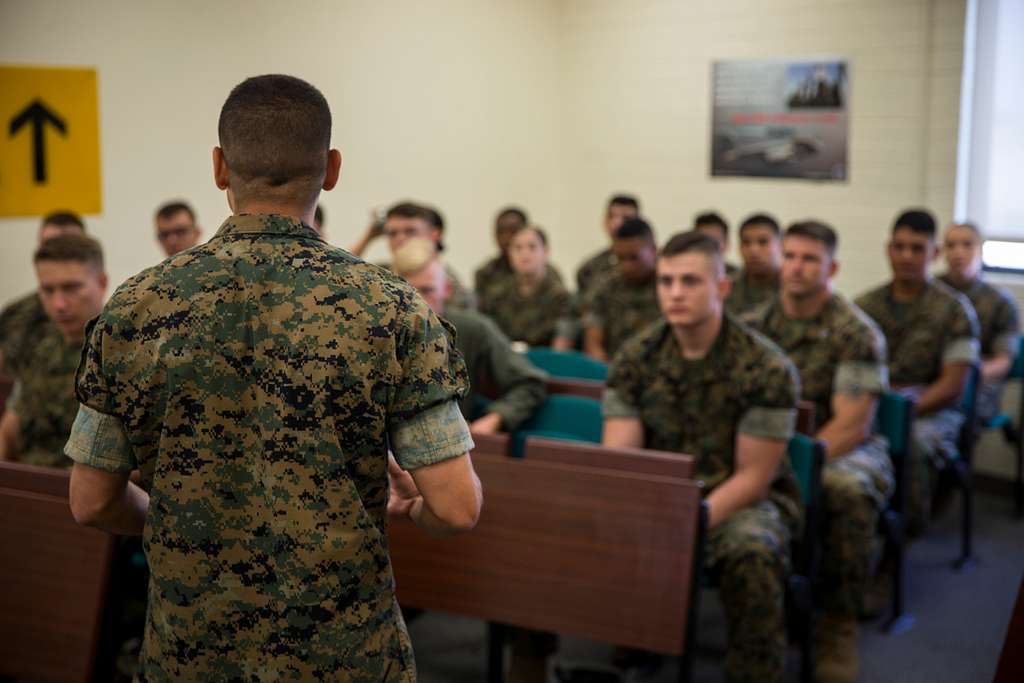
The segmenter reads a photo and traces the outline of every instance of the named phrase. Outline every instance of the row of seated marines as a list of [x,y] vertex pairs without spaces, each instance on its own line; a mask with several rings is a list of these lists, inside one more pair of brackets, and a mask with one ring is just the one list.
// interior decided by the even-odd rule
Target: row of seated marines
[[[821,604],[825,616],[817,624],[815,672],[817,681],[855,681],[858,672],[857,629],[870,572],[878,516],[893,492],[893,471],[885,440],[871,431],[878,396],[890,388],[913,396],[918,407],[908,485],[908,526],[912,535],[924,532],[935,499],[938,474],[955,455],[955,439],[964,419],[958,405],[970,366],[980,362],[979,416],[994,414],[1017,347],[1018,317],[1012,297],[981,279],[980,232],[972,225],[951,225],[942,244],[949,269],[935,280],[928,269],[940,250],[935,220],[926,210],[905,211],[894,222],[888,248],[894,278],[851,303],[833,291],[839,238],[829,226],[817,221],[796,222],[783,232],[770,216],[759,213],[743,223],[739,231],[744,267],[738,270],[723,261],[729,229],[716,213],[698,216],[693,230],[675,235],[659,247],[633,196],[615,196],[607,206],[605,228],[612,244],[580,267],[574,296],[548,261],[547,237],[516,208],[498,214],[494,232],[501,252],[476,273],[474,293],[461,286],[440,258],[444,221],[431,208],[403,201],[373,223],[352,250],[360,254],[375,237],[386,236],[393,257],[389,266],[416,287],[426,302],[453,325],[474,387],[489,387],[494,398],[481,414],[479,396],[468,395],[461,404],[475,434],[514,431],[544,402],[546,376],[527,361],[512,341],[571,349],[581,336],[584,353],[611,363],[603,400],[605,445],[675,451],[695,455],[710,507],[707,566],[717,577],[730,633],[725,668],[728,680],[781,680],[785,662],[784,597],[790,542],[800,528],[802,511],[797,485],[783,453],[793,430],[798,399],[814,403],[818,438],[826,446]],[[62,452],[77,409],[73,386],[86,323],[102,309],[107,283],[101,249],[77,216],[59,212],[43,219],[34,260],[39,290],[0,313],[0,342],[4,371],[16,379],[0,425],[0,458],[53,466],[71,465]],[[170,255],[199,241],[200,230],[188,205],[173,202],[157,211],[157,237]],[[540,681],[555,641],[545,634],[521,634],[514,639],[510,681]]]

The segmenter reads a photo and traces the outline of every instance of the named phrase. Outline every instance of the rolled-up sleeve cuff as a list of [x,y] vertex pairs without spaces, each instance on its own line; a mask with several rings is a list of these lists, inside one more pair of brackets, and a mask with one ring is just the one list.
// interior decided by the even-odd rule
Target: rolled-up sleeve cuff
[[880,394],[888,389],[888,370],[886,366],[880,363],[866,362],[842,362],[837,366],[833,392],[850,396],[857,396],[865,394]]
[[961,337],[953,340],[947,345],[944,351],[942,360],[943,364],[960,363],[976,363],[979,359],[979,345],[976,339],[969,337]]
[[97,411],[85,405],[81,405],[73,424],[69,439],[64,448],[64,453],[75,462],[105,471],[119,473],[129,472],[137,468],[136,458],[123,426],[118,418]]
[[787,440],[793,436],[796,418],[796,410],[792,409],[778,408],[754,407],[747,411],[739,422],[738,432],[754,437],[777,440]]
[[390,428],[389,433],[392,450],[397,461],[403,469],[409,470],[434,464],[466,454],[474,447],[468,426],[459,409],[457,403],[453,400],[430,408]]
[[604,418],[640,418],[640,412],[638,408],[627,401],[619,392],[614,389],[605,389],[602,396],[602,413]]
[[595,313],[586,313],[582,316],[581,323],[584,328],[603,327],[603,319]]
[[1019,341],[1020,335],[1013,333],[1006,333],[996,337],[993,346],[993,350],[996,355],[1003,354],[1009,355],[1011,358],[1016,357],[1019,350]]
[[561,337],[569,339],[572,339],[576,337],[579,331],[577,321],[571,318],[560,318],[556,321],[555,330],[556,337]]

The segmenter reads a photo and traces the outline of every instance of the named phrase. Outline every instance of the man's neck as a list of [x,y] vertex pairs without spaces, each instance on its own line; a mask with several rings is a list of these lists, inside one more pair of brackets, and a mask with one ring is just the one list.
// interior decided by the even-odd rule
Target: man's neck
[[304,205],[282,203],[278,202],[266,202],[255,200],[234,207],[235,214],[273,214],[298,219],[308,225],[313,225],[316,203],[314,202],[308,206]]
[[825,307],[832,294],[830,283],[818,290],[805,296],[798,296],[782,291],[780,298],[783,310],[786,316],[793,319],[810,319],[820,314]]
[[926,287],[928,280],[927,278],[919,280],[904,280],[894,279],[891,288],[893,299],[898,302],[909,302],[914,300]]
[[716,340],[721,330],[722,324],[722,316],[720,312],[717,316],[711,316],[700,323],[690,326],[673,326],[673,333],[680,346],[683,358],[689,360],[697,360],[705,358]]

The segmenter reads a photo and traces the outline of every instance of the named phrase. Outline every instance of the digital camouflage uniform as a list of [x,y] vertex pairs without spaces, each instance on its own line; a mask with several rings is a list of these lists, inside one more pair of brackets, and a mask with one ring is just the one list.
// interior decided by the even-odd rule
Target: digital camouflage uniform
[[40,339],[35,339],[22,356],[25,364],[20,371],[6,409],[17,415],[19,423],[19,451],[16,456],[16,461],[43,466],[69,467],[74,463],[65,456],[63,451],[78,409],[78,402],[75,396],[75,374],[82,352],[82,345],[68,343],[60,332],[51,326]]
[[745,271],[741,271],[734,279],[730,293],[725,302],[725,309],[736,316],[741,316],[777,296],[779,285],[778,276],[766,286],[756,285],[748,281]]
[[[486,297],[486,291],[490,286],[495,285],[502,288],[507,286],[505,279],[514,278],[514,272],[507,258],[499,255],[491,259],[474,272],[474,292],[478,298]],[[559,271],[549,264],[546,273],[554,277],[561,286],[565,284]]]
[[3,367],[9,374],[16,376],[26,364],[26,357],[31,351],[34,344],[48,332],[56,330],[49,321],[38,295],[34,292],[12,302],[0,312],[0,351],[3,357]]
[[[690,454],[696,458],[697,474],[709,494],[735,472],[734,451],[738,434],[787,442],[793,432],[799,386],[795,368],[771,342],[725,315],[719,335],[703,360],[685,360],[671,328],[664,320],[652,324],[628,341],[612,363],[603,402],[604,418],[639,418],[644,425],[644,447]],[[781,680],[785,665],[784,589],[790,553],[790,539],[800,526],[800,493],[792,471],[784,457],[767,499],[735,513],[709,532],[706,565],[717,578],[729,628],[729,644],[725,665],[728,681],[770,682]]]
[[[976,363],[978,359],[978,325],[973,309],[966,298],[939,282],[930,279],[913,302],[896,302],[892,297],[890,284],[883,285],[860,296],[855,303],[876,322],[886,338],[890,382],[894,388],[925,387],[937,381],[946,363]],[[939,470],[943,469],[956,452],[956,442],[964,417],[958,402],[932,414],[916,417],[913,427],[914,446],[908,470],[908,485],[906,505],[908,531],[913,535],[921,534],[929,521],[933,483]]]
[[[1007,354],[1014,359],[1019,351],[1020,322],[1018,307],[1012,295],[1004,288],[993,286],[979,276],[965,287],[960,287],[947,275],[939,276],[943,282],[963,294],[970,300],[978,319],[980,334],[980,353],[983,360],[1002,354]],[[990,420],[1000,412],[1000,401],[1004,382],[982,382],[979,386],[977,396],[977,416],[982,422]]]
[[[813,402],[819,430],[832,419],[832,400],[835,393],[855,398],[868,394],[879,395],[888,389],[888,373],[885,356],[885,340],[877,326],[867,315],[837,295],[833,295],[814,318],[799,320],[787,317],[778,298],[759,307],[745,319],[780,346],[796,366],[800,377],[802,399]],[[823,471],[823,484],[827,515],[823,540],[824,549],[820,571],[822,580],[821,597],[825,612],[836,616],[857,617],[869,573],[872,547],[879,515],[893,491],[894,476],[885,438],[872,436],[850,451],[827,463]]]
[[414,682],[413,654],[395,597],[386,533],[388,447],[404,469],[413,469],[461,455],[473,446],[456,402],[466,391],[465,367],[442,324],[404,280],[325,243],[312,228],[290,217],[240,214],[227,219],[214,238],[137,275],[121,286],[89,330],[76,385],[81,408],[65,452],[77,462],[119,473],[138,467],[150,497],[143,542],[151,573],[147,619],[137,681],[333,681],[341,683]]
[[525,296],[521,291],[514,274],[510,277],[502,278],[498,284],[494,282],[478,295],[478,310],[492,319],[509,338],[515,341],[522,341],[532,346],[550,346],[556,336],[571,337],[574,331],[571,316],[571,298],[556,272],[550,269],[532,294]]
[[471,389],[459,405],[466,419],[478,418],[485,412],[496,412],[502,416],[502,429],[514,432],[546,399],[546,373],[535,367],[522,355],[512,350],[509,340],[490,319],[476,312],[454,310],[445,312],[444,317],[456,330],[455,344],[465,361]]
[[629,282],[615,271],[601,283],[588,299],[585,305],[583,319],[583,328],[599,327],[602,331],[602,345],[609,358],[614,358],[615,354],[629,338],[661,317],[657,296],[656,281],[653,272],[649,280],[639,283]]
[[617,272],[617,259],[611,249],[607,248],[586,260],[579,268],[576,275],[577,285],[577,295],[582,303],[588,298],[593,288],[599,285],[606,277]]

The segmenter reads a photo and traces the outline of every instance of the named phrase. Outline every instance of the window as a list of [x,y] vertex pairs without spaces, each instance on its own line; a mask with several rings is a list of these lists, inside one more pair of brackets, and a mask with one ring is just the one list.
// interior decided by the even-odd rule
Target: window
[[956,202],[955,214],[959,220],[970,220],[977,224],[987,238],[983,252],[986,268],[1024,271],[1024,194],[1020,180],[1024,169],[1024,53],[1024,3],[1019,0],[967,0]]

